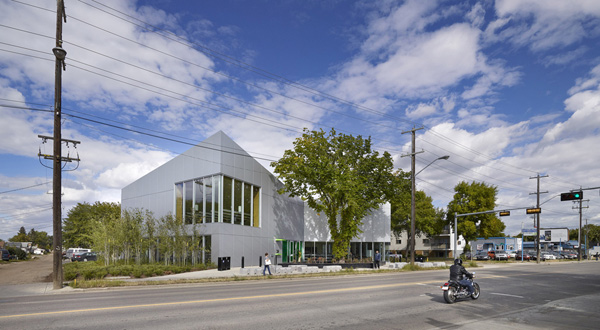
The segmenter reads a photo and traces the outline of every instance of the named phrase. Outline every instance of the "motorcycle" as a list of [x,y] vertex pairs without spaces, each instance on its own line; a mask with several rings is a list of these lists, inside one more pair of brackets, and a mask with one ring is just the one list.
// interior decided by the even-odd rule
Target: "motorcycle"
[[449,281],[445,283],[441,287],[443,291],[443,295],[446,302],[450,304],[454,303],[457,299],[461,299],[470,297],[475,300],[479,298],[480,294],[480,289],[479,285],[473,281],[475,274],[474,272],[472,278],[467,279],[473,284],[474,292],[471,296],[467,287],[461,285],[456,281]]

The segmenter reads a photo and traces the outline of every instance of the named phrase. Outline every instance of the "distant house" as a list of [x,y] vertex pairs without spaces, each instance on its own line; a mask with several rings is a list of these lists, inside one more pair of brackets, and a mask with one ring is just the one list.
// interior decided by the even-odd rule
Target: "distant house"
[[[230,266],[239,268],[243,259],[246,266],[258,265],[265,253],[276,255],[279,262],[311,258],[327,260],[332,259],[332,244],[330,232],[323,214],[317,214],[301,200],[277,193],[284,186],[279,180],[223,132],[218,132],[199,144],[154,170],[122,189],[121,200],[122,210],[143,209],[151,211],[156,217],[172,215],[183,220],[186,225],[200,227],[201,245],[205,250],[202,261],[210,261],[217,263],[218,257],[230,257]],[[355,259],[372,257],[375,249],[383,254],[389,245],[391,213],[389,204],[385,204],[364,218],[360,236],[352,240],[349,251]]]
[[26,252],[27,253],[31,253],[33,252],[32,248],[33,248],[32,242],[6,242],[6,247],[11,247],[18,248]]
[[[415,254],[427,257],[432,257],[453,258],[455,237],[453,229],[449,226],[445,226],[444,230],[438,235],[428,237],[424,235],[415,237]],[[398,236],[393,234],[391,238],[390,251],[397,251],[401,252],[404,258],[411,257],[405,252],[410,250],[408,233],[405,231]],[[458,255],[462,254],[466,243],[462,236],[459,236],[457,244],[457,253]]]

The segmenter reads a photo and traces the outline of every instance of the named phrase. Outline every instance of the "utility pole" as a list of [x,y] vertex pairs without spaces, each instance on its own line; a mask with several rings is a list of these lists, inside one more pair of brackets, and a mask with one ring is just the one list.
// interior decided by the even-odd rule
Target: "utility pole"
[[[540,236],[540,213],[535,214],[537,221],[536,225],[537,231],[537,235],[535,240],[536,244],[536,261],[539,265],[540,261],[540,246],[541,244],[539,240]],[[530,195],[535,194],[537,195],[537,202],[536,207],[540,209],[540,194],[544,193],[548,193],[548,191],[542,192],[540,192],[540,178],[544,178],[549,176],[548,175],[540,176],[539,172],[536,177],[530,177],[530,179],[537,179],[537,192],[534,193],[530,193]]]
[[[584,228],[585,228],[585,248],[586,256],[589,251],[588,242],[587,244],[588,228],[588,219],[586,219],[586,224]],[[588,254],[588,259],[589,261],[590,257]]]
[[417,153],[415,150],[415,131],[423,129],[423,127],[418,128],[414,128],[409,131],[402,132],[402,134],[408,133],[410,132],[412,136],[412,140],[411,153],[409,154],[403,155],[400,157],[411,156],[411,233],[410,237],[411,245],[411,265],[414,265],[415,257],[415,218],[416,214],[415,207],[415,191],[416,187],[415,180],[415,164],[416,154],[424,152],[422,151]]
[[62,47],[62,24],[63,18],[66,24],[66,14],[63,0],[57,0],[56,46],[52,49],[56,58],[55,65],[55,94],[54,113],[53,162],[53,288],[58,289],[62,288],[63,282],[62,255],[62,234],[61,211],[61,191],[62,151],[61,146],[62,142],[61,127],[61,101],[62,79],[62,72],[65,68],[64,60],[66,56],[66,52]]

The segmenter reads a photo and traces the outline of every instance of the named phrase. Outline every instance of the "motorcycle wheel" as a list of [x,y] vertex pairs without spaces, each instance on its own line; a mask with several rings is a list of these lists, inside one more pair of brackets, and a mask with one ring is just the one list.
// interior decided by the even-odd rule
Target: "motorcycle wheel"
[[454,287],[450,286],[447,291],[444,291],[444,298],[447,303],[450,304],[454,303],[456,300],[456,290]]
[[472,299],[475,300],[479,298],[480,294],[480,288],[478,284],[477,283],[473,283],[474,292],[471,296]]

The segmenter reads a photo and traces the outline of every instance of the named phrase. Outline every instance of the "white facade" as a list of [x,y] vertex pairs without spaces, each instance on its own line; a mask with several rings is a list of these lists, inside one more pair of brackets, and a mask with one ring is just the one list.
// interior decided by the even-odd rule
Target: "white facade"
[[[216,263],[218,257],[231,257],[231,267],[239,267],[243,256],[247,266],[258,265],[260,257],[266,254],[281,254],[279,261],[286,254],[296,256],[311,252],[315,255],[319,251],[327,257],[330,236],[326,221],[316,214],[299,199],[281,195],[276,191],[282,187],[281,182],[226,135],[219,132],[122,189],[122,209],[144,209],[152,211],[156,218],[169,215],[181,216],[194,222],[202,235],[208,238],[211,260]],[[390,205],[385,205],[363,220],[363,234],[352,242],[378,242],[377,248],[383,250],[390,239]],[[223,193],[222,188],[228,191],[231,184],[230,195]],[[206,192],[209,186],[211,193]]]

